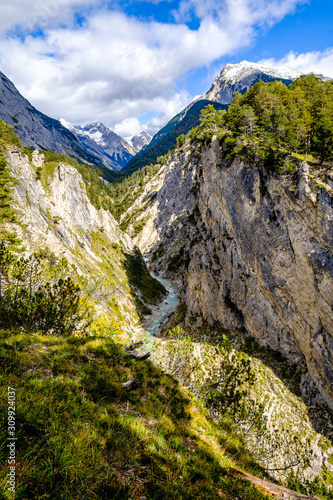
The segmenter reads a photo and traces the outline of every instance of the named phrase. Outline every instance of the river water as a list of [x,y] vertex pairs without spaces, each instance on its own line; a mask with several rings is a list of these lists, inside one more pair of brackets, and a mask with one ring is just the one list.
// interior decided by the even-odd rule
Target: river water
[[151,354],[151,360],[159,365],[159,356],[156,350],[157,346],[156,339],[156,335],[158,334],[160,326],[167,320],[168,316],[176,310],[179,302],[178,292],[171,282],[167,279],[161,277],[151,272],[150,271],[151,276],[163,284],[169,293],[162,303],[157,307],[153,307],[153,312],[151,316],[146,316],[144,323],[141,326],[140,333],[136,340],[141,340],[145,343],[138,351],[139,354],[145,354],[148,350]]
[[159,306],[158,310],[155,310],[150,319],[149,318],[145,327],[144,328],[146,333],[150,336],[155,336],[158,332],[159,328],[166,320],[168,316],[176,310],[179,302],[178,292],[169,280],[160,277],[151,272],[150,271],[151,276],[157,280],[164,285],[164,286],[169,292],[165,300]]
[[[147,350],[151,352],[151,359],[156,361],[155,357],[156,355],[156,335],[158,334],[160,326],[166,321],[169,315],[176,311],[179,301],[179,295],[174,285],[167,279],[159,276],[150,271],[149,271],[152,277],[159,281],[168,290],[168,295],[158,307],[152,307],[153,311],[151,316],[146,316],[143,324],[141,325],[140,330],[136,336],[136,340],[142,340],[145,345],[138,350],[138,354],[144,354]],[[144,259],[148,267],[149,266],[149,262],[147,258]]]

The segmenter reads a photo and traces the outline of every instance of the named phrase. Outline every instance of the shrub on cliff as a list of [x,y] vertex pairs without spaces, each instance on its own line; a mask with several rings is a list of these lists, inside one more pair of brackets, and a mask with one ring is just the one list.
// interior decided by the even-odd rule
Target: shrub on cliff
[[19,258],[14,254],[1,241],[0,248],[0,328],[11,328],[15,330],[21,329],[27,332],[37,332],[58,335],[70,335],[77,330],[83,327],[87,327],[91,321],[91,315],[82,291],[82,287],[70,276],[69,267],[65,259],[52,263],[39,254],[34,254],[27,258]]
[[146,264],[138,247],[135,247],[132,253],[128,254],[125,254],[124,266],[128,277],[129,283],[140,290],[141,298],[147,303],[153,305],[158,304],[166,294],[167,292],[164,286],[159,281],[152,277],[148,271]]

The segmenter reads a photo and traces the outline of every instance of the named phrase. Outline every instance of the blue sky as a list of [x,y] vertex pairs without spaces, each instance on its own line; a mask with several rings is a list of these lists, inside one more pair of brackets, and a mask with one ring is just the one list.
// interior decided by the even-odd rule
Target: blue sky
[[153,134],[195,97],[205,91],[225,64],[246,60],[274,66],[289,66],[304,72],[322,73],[333,78],[333,3],[326,0],[222,0],[139,1],[131,0],[108,2],[104,0],[2,0],[0,7],[0,70],[9,77],[25,97],[41,111],[55,118],[62,117],[73,123],[82,124],[99,120],[124,137],[133,135],[143,129]]

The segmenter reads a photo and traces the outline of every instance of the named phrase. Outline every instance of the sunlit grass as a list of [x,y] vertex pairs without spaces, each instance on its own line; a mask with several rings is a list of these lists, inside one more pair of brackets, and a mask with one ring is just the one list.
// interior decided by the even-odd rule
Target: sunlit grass
[[[6,401],[8,384],[16,388],[17,460],[16,478],[17,482],[16,499],[62,498],[135,499],[145,495],[147,499],[231,499],[237,493],[249,500],[268,498],[257,490],[227,476],[227,471],[230,466],[255,470],[250,466],[251,458],[242,448],[241,440],[234,438],[234,446],[240,445],[240,460],[235,464],[227,453],[228,433],[214,424],[202,404],[180,386],[176,380],[162,372],[149,361],[139,363],[130,359],[123,350],[110,339],[65,339],[24,335],[10,336],[3,334],[0,341],[1,420],[6,424]],[[1,469],[1,490],[3,498],[9,498],[5,483],[7,451],[3,445],[0,449]],[[120,384],[135,376],[141,383],[139,390],[128,392]],[[7,435],[6,425],[2,425],[1,443],[5,443]]]

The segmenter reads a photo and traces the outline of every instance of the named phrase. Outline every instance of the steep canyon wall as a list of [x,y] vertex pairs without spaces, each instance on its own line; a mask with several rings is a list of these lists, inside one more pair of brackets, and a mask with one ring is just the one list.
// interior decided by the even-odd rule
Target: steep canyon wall
[[279,350],[294,362],[305,362],[311,378],[329,406],[333,409],[333,205],[333,179],[332,170],[311,166],[304,162],[298,165],[293,173],[282,175],[268,172],[259,161],[253,163],[236,158],[232,161],[223,159],[223,152],[218,142],[213,140],[212,145],[192,151],[188,146],[173,152],[168,162],[147,186],[144,192],[131,209],[133,213],[150,200],[150,206],[138,216],[144,227],[135,240],[143,252],[151,252],[156,267],[169,272],[181,280],[182,300],[186,303],[188,316],[214,323],[219,322],[227,329],[240,329],[253,336],[261,343]]

